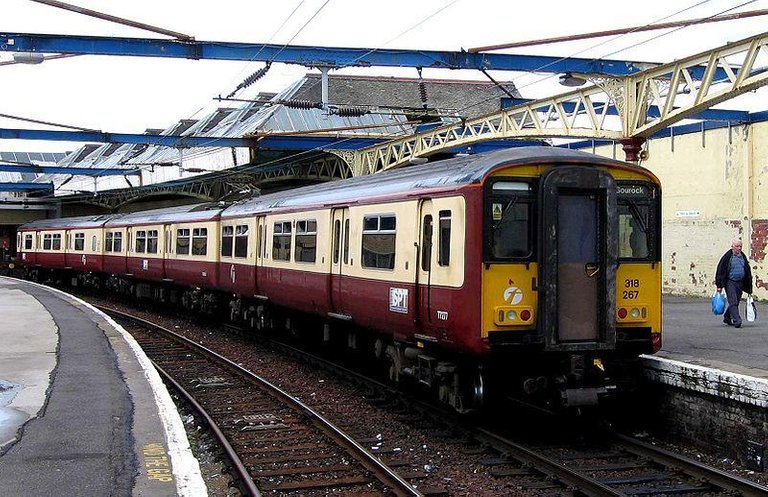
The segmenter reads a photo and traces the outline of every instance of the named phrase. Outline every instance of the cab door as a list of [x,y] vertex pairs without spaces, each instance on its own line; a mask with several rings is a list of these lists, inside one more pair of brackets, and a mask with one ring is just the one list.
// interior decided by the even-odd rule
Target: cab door
[[349,208],[333,208],[331,216],[331,274],[329,282],[330,306],[332,316],[347,319],[349,315],[346,308],[345,295],[348,289],[347,274],[350,262],[350,227]]
[[615,279],[617,264],[616,186],[612,176],[601,170],[584,167],[563,166],[554,168],[543,177],[541,192],[541,225],[540,260],[542,264],[542,308],[540,324],[548,350],[576,351],[586,349],[611,349],[615,347]]

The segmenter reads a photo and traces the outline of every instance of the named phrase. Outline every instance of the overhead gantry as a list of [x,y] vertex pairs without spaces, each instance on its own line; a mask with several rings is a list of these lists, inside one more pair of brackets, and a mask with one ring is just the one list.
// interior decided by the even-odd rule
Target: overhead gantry
[[582,75],[594,85],[552,97],[532,101],[491,114],[449,125],[434,128],[428,131],[344,154],[332,151],[347,161],[355,177],[405,165],[437,153],[483,141],[498,139],[560,137],[565,138],[591,138],[615,140],[623,144],[627,161],[638,161],[641,147],[648,136],[675,123],[695,115],[705,109],[768,84],[768,67],[757,67],[758,61],[768,65],[768,32],[676,61],[626,76]]

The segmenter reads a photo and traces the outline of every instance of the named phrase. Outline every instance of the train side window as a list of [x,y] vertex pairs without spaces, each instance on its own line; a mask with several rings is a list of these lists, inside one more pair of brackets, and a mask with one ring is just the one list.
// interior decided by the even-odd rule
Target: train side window
[[235,228],[235,236],[234,257],[239,258],[243,258],[247,257],[248,251],[248,245],[249,229],[248,225],[237,225]]
[[393,215],[364,216],[363,229],[361,258],[363,267],[381,269],[394,269],[395,264],[396,232],[396,217]]
[[190,255],[190,244],[191,246],[190,233],[191,235],[190,229],[177,229],[176,244],[176,253],[180,255]]
[[296,222],[296,235],[294,260],[298,262],[309,262],[314,263],[316,259],[317,235],[317,224],[316,220],[304,220]]
[[192,234],[192,255],[207,255],[207,228],[194,228]]
[[135,253],[145,253],[147,246],[147,234],[146,230],[138,230],[135,234]]
[[291,239],[292,227],[290,221],[274,222],[273,231],[273,245],[272,256],[273,260],[290,261],[291,245]]
[[349,264],[349,257],[350,235],[350,220],[346,218],[345,222],[344,235],[344,243],[343,260],[344,264]]
[[91,250],[92,252],[96,252],[98,248],[98,239],[96,235],[93,235],[92,238]]
[[340,246],[341,224],[341,220],[335,220],[334,225],[333,251],[333,264],[338,264],[340,256]]
[[114,252],[122,252],[122,232],[115,232],[114,235],[114,243],[113,248]]
[[165,247],[166,253],[171,253],[172,249],[172,244],[171,231],[169,230],[165,230]]
[[423,220],[422,237],[421,266],[423,271],[429,271],[431,267],[432,241],[433,237],[433,215],[425,215]]
[[148,253],[154,253],[154,254],[158,253],[158,230],[147,230],[146,251]]
[[50,234],[44,234],[43,237],[43,250],[51,250],[52,246],[52,235]]
[[52,246],[52,250],[61,250],[61,242],[62,242],[61,238],[61,234],[53,234]]
[[439,212],[438,251],[438,264],[441,266],[447,266],[450,264],[451,242],[451,210],[441,210]]
[[105,240],[104,249],[105,252],[112,252],[113,250],[113,236],[114,236],[112,232],[108,232],[105,236]]
[[75,233],[74,238],[74,250],[77,251],[84,251],[85,247],[85,233]]
[[30,233],[25,236],[24,242],[24,246],[25,250],[31,250],[33,247],[33,237]]
[[222,229],[221,252],[221,256],[226,257],[232,257],[232,253],[234,236],[234,226],[223,226]]

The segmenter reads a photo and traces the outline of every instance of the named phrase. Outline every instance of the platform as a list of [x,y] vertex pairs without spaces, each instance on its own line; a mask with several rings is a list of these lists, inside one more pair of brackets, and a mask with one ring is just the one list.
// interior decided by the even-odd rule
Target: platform
[[0,495],[67,495],[90,496],[119,495],[150,496],[207,495],[196,459],[191,453],[182,422],[167,391],[146,357],[125,330],[89,305],[54,289],[10,278],[0,277],[0,405]]
[[[662,350],[655,355],[644,357],[646,376],[654,381],[701,392],[762,407],[768,407],[768,305],[756,301],[757,321],[750,323],[744,319],[741,329],[724,324],[721,316],[712,315],[710,299],[665,296],[663,300],[664,310]],[[740,311],[743,319],[745,305],[742,301]]]

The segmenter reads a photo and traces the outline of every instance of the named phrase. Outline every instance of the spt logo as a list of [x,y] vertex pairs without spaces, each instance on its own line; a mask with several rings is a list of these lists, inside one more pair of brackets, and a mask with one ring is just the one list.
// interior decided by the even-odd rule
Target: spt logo
[[523,293],[521,289],[514,286],[509,286],[504,292],[504,300],[511,305],[516,305],[520,303],[523,299]]

